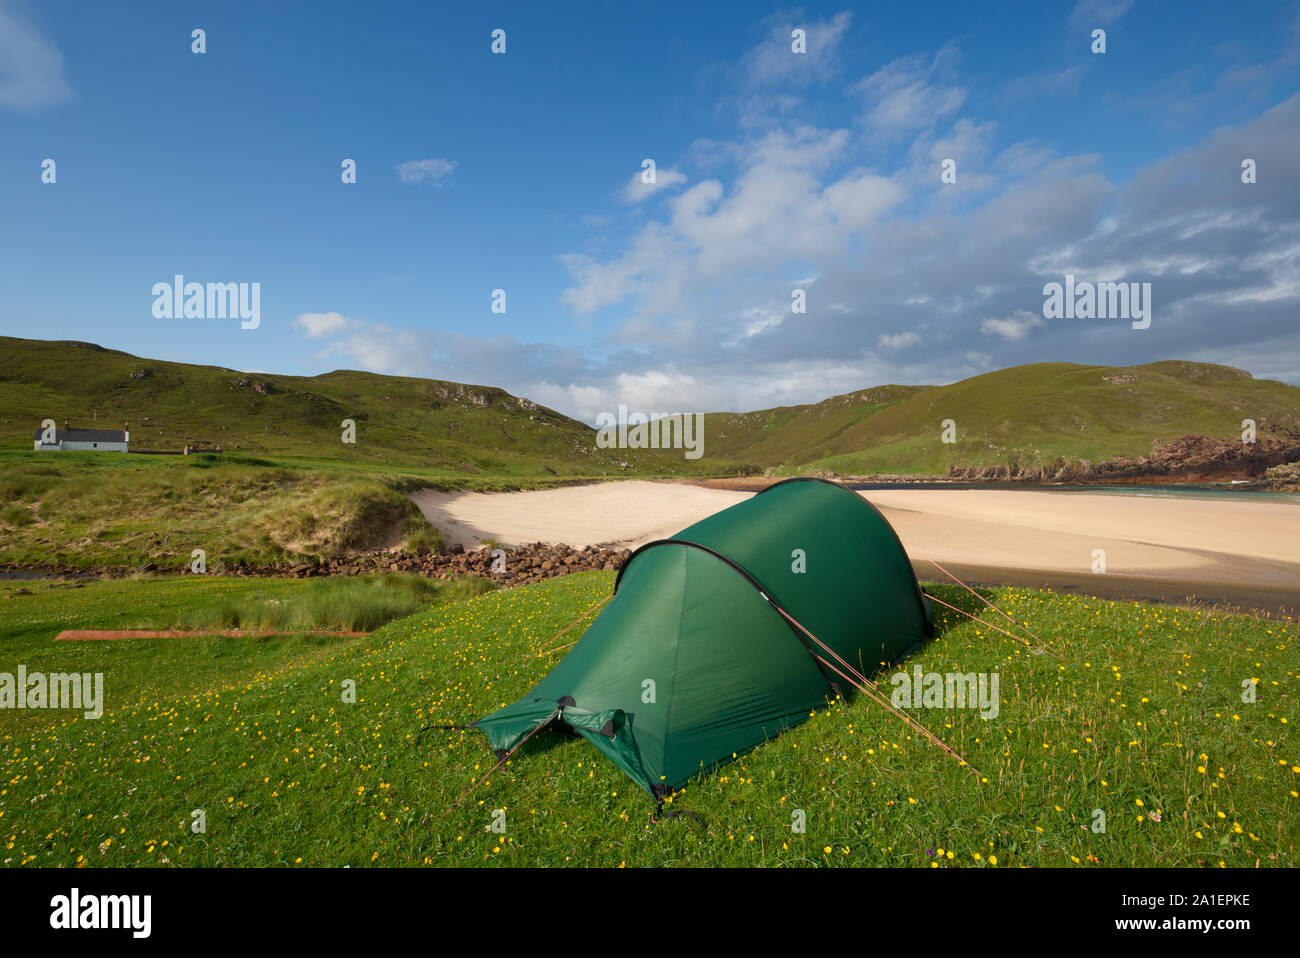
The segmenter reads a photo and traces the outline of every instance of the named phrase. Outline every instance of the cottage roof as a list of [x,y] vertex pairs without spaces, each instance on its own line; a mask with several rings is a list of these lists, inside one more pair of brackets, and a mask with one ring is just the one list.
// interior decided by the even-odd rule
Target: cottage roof
[[[109,429],[59,429],[55,430],[55,442],[69,441],[76,442],[127,442],[126,431]],[[37,428],[34,433],[34,440],[42,440],[44,429]]]

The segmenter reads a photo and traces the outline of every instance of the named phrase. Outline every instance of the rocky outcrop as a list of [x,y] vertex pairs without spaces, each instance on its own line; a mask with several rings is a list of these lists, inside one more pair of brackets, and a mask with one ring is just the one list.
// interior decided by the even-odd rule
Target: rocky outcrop
[[[210,574],[220,575],[305,578],[323,576],[351,576],[379,572],[397,572],[446,579],[475,574],[506,587],[535,582],[575,572],[595,570],[616,571],[630,554],[630,550],[588,546],[579,550],[560,544],[534,543],[504,550],[504,572],[499,562],[494,572],[494,558],[490,547],[467,551],[456,545],[446,552],[421,556],[398,552],[373,552],[320,561],[286,562],[268,566],[238,566],[218,571],[210,567]],[[187,570],[163,569],[151,562],[137,568],[102,570],[96,574],[70,567],[47,567],[37,570],[13,564],[0,564],[0,573],[22,573],[38,571],[48,576],[119,578],[137,574],[170,573]]]
[[233,386],[238,389],[243,390],[251,390],[263,395],[271,395],[280,391],[270,383],[247,376],[242,376],[233,381]]
[[1300,461],[1294,461],[1269,468],[1264,475],[1270,489],[1281,492],[1300,492]]
[[352,575],[384,571],[417,574],[444,579],[475,574],[507,586],[531,583],[575,572],[595,570],[615,571],[630,554],[628,549],[599,548],[591,545],[579,550],[562,544],[534,543],[500,551],[504,554],[494,557],[494,550],[487,547],[466,551],[460,546],[452,546],[447,552],[420,556],[397,553],[373,553],[314,563],[287,564],[268,570],[232,570],[233,574],[280,575],[303,577],[322,575]]
[[1300,439],[1287,436],[1260,436],[1255,443],[1196,435],[1187,435],[1167,443],[1155,442],[1151,455],[1133,458],[1121,457],[1100,463],[1061,459],[1045,465],[1025,465],[1016,460],[1008,464],[968,467],[952,466],[947,478],[960,481],[1000,481],[1114,483],[1118,484],[1262,481],[1270,468],[1300,459]]
[[478,408],[486,408],[490,406],[493,398],[487,390],[479,389],[469,385],[449,382],[437,382],[431,388],[432,393],[444,401],[453,403],[472,406]]

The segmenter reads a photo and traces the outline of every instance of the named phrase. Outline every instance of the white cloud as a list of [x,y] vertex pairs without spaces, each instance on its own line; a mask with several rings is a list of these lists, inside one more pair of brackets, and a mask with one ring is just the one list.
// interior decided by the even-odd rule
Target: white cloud
[[1059,70],[1035,72],[1008,81],[1001,90],[1001,98],[1010,103],[1035,97],[1045,96],[1060,97],[1074,97],[1078,93],[1081,82],[1089,70],[1093,61],[1087,61]]
[[1042,169],[1044,165],[1056,158],[1055,152],[1032,141],[1020,141],[1004,149],[995,158],[991,166],[998,174],[1017,179],[1028,176]]
[[[852,13],[844,10],[828,20],[808,20],[775,14],[767,19],[768,37],[746,55],[744,63],[748,82],[753,86],[781,83],[799,86],[831,79],[838,67],[840,44],[852,21]],[[806,53],[793,53],[793,32],[796,28],[805,30]]]
[[877,348],[884,351],[890,351],[904,348],[920,342],[920,336],[914,332],[907,331],[893,334],[882,334],[878,341]]
[[[694,373],[670,364],[650,367],[636,373],[613,373],[602,370],[581,385],[562,385],[552,380],[517,382],[509,390],[591,424],[600,412],[614,412],[623,403],[631,410],[650,414],[708,412],[724,410],[748,411],[812,401],[861,389],[863,385],[887,382],[891,371],[885,364],[847,361],[828,362],[778,361],[758,366]],[[705,450],[708,454],[708,438],[706,434]]]
[[673,168],[663,169],[656,168],[655,182],[649,183],[643,181],[643,172],[639,171],[634,174],[624,188],[622,197],[624,202],[631,204],[640,203],[657,192],[677,186],[686,182],[687,178],[684,174]]
[[1031,330],[1045,325],[1045,320],[1040,316],[1025,310],[1018,310],[1009,317],[996,319],[985,319],[980,328],[981,333],[985,335],[996,335],[1013,342],[1018,342],[1025,339]]
[[0,107],[22,112],[33,112],[66,101],[74,94],[65,76],[63,55],[52,41],[43,36],[29,20],[19,14],[17,4],[0,1]]
[[1069,18],[1071,25],[1076,28],[1084,28],[1107,27],[1122,18],[1133,5],[1134,0],[1078,0]]
[[432,158],[428,159],[408,161],[398,164],[396,168],[403,183],[418,183],[426,180],[440,187],[444,185],[446,180],[457,166],[457,162],[443,158]]
[[[579,314],[585,314],[621,301],[644,286],[643,277],[662,271],[665,264],[675,260],[680,240],[660,224],[652,223],[643,229],[631,248],[618,260],[603,264],[584,254],[563,254],[557,258],[577,282],[576,286],[566,289],[561,296],[561,301],[569,305]],[[669,288],[667,281],[661,290],[666,292]]]
[[849,132],[802,126],[790,131],[770,131],[745,147],[746,166],[729,191],[716,178],[699,182],[668,200],[669,223],[650,221],[623,255],[603,264],[578,253],[560,257],[577,284],[564,292],[561,299],[583,314],[634,297],[643,316],[669,313],[694,296],[708,293],[714,278],[739,270],[775,268],[788,261],[807,262],[840,255],[851,236],[863,231],[901,201],[906,191],[895,180],[855,168],[823,184],[823,172],[846,148]]
[[854,86],[852,90],[863,99],[865,108],[864,122],[876,133],[886,135],[929,128],[959,110],[965,101],[967,90],[949,79],[954,72],[958,54],[954,45],[941,48],[931,59],[918,55],[896,59]]
[[349,356],[355,359],[358,366],[363,369],[379,371],[394,375],[418,376],[425,367],[425,358],[411,354],[411,347],[418,343],[418,338],[408,335],[394,336],[392,330],[382,326],[375,326],[365,332],[351,336],[336,348],[326,350],[327,354]]
[[337,334],[353,325],[353,321],[336,312],[327,313],[307,313],[301,314],[291,321],[291,326],[304,332],[308,338],[320,338]]
[[745,322],[739,335],[725,345],[734,346],[748,339],[779,327],[791,313],[788,306],[783,308],[773,307],[757,307],[744,310],[743,314]]

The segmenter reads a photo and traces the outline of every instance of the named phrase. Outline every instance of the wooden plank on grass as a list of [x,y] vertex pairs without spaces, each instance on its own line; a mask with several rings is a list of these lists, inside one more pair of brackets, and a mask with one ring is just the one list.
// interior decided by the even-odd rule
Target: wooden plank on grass
[[365,637],[371,633],[365,632],[306,630],[277,631],[259,630],[246,631],[236,630],[65,630],[56,635],[55,640],[106,640],[172,638],[280,636],[291,635],[310,635],[328,637]]

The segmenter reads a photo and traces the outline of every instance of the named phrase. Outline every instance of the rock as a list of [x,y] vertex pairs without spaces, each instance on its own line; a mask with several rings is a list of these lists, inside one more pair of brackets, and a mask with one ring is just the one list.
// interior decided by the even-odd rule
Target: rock
[[1153,442],[1151,455],[1136,457],[1120,457],[1097,464],[1084,459],[1069,461],[1062,458],[1045,465],[1024,465],[1016,458],[1008,464],[972,467],[950,466],[947,478],[959,481],[991,480],[1040,482],[1137,483],[1255,481],[1269,481],[1269,469],[1300,458],[1300,431],[1285,424],[1261,424],[1256,442],[1244,443],[1239,437],[1227,438],[1187,435],[1167,443]]
[[[462,547],[452,547],[443,553],[420,555],[386,552],[328,557],[297,556],[292,560],[251,567],[245,560],[236,560],[223,574],[242,577],[281,577],[354,576],[380,570],[420,575],[445,580],[467,575],[474,575],[491,579],[504,587],[542,581],[555,576],[585,571],[616,571],[632,550],[590,546],[576,549],[564,544],[532,543],[507,550],[507,564],[504,572],[493,572],[491,552],[484,548],[468,552]],[[99,570],[99,577],[112,579],[159,570],[158,564],[152,562],[139,566]],[[42,571],[67,576],[82,576],[85,572],[69,567],[42,567]],[[20,564],[0,563],[0,571],[19,571],[29,567]],[[172,570],[188,574],[188,565]]]
[[1300,492],[1300,461],[1296,461],[1270,467],[1266,472],[1265,477],[1273,490],[1287,492]]

